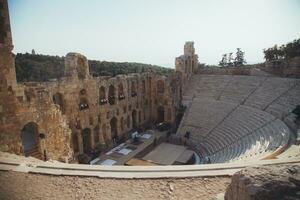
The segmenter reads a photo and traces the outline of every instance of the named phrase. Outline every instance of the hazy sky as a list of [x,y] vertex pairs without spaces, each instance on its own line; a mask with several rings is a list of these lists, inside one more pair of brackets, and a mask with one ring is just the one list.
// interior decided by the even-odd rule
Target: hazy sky
[[288,42],[300,37],[300,0],[158,0],[31,0],[8,0],[9,4],[14,46],[14,52],[31,52],[31,49],[35,49],[37,53],[53,55],[65,55],[69,52],[80,52],[90,59],[114,61],[131,61],[162,65],[168,67],[174,67],[174,59],[183,53],[183,46],[185,41],[194,41],[197,54],[200,62],[210,64],[217,64],[223,53],[234,52],[237,46],[246,52],[245,57],[248,63],[261,62],[263,58],[262,49],[271,46]]

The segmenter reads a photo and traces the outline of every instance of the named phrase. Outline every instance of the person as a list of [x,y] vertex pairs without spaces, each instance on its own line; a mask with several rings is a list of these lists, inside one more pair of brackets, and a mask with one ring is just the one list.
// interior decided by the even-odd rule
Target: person
[[211,164],[211,162],[210,157],[207,157],[207,164]]
[[184,141],[184,145],[186,145],[187,141],[188,139],[189,141],[190,136],[190,132],[188,131],[187,130],[184,136],[185,140]]

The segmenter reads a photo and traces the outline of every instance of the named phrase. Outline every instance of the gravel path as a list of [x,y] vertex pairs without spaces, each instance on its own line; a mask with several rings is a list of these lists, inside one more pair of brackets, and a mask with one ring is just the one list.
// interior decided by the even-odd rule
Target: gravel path
[[176,179],[172,178],[168,179],[104,179],[92,177],[56,176],[1,171],[0,174],[0,199],[18,200],[51,199],[61,199],[65,200],[74,199],[99,199],[103,200],[126,199],[135,200],[150,199],[154,200],[159,199],[186,199],[190,200],[195,199],[199,199],[203,200],[208,199],[212,199],[217,194],[225,191],[230,182],[230,177],[206,178],[180,178]]

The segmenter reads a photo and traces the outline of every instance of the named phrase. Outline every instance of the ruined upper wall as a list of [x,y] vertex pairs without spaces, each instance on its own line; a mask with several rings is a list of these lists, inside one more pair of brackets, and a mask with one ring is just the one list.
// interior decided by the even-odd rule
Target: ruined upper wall
[[12,40],[10,24],[8,9],[8,5],[7,0],[0,0],[0,47],[2,47],[3,49],[4,46],[12,50],[13,46],[12,45]]
[[16,98],[15,99],[17,88],[16,76],[15,69],[14,60],[14,56],[11,52],[13,48],[11,34],[9,16],[8,9],[8,5],[6,0],[0,0],[0,116],[5,114],[12,113]]
[[193,56],[195,53],[194,43],[193,41],[189,41],[185,43],[184,48],[184,55],[189,56]]
[[71,77],[81,79],[85,79],[89,77],[90,78],[88,61],[86,57],[78,53],[69,53],[66,55],[65,62],[65,76],[67,77]]

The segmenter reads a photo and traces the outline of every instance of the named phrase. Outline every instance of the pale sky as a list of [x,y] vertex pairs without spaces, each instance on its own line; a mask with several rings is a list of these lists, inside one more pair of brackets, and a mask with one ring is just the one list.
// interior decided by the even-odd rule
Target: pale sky
[[300,0],[84,0],[8,0],[9,5],[14,47],[14,52],[31,52],[32,48],[38,53],[43,54],[64,56],[69,52],[78,52],[83,54],[89,59],[97,60],[138,62],[161,65],[167,67],[174,67],[174,59],[183,53],[183,46],[186,41],[194,41],[197,54],[201,63],[212,64],[217,64],[221,59],[222,54],[232,52],[239,46],[245,53],[245,57],[248,63],[263,62],[263,56],[262,49],[278,44],[283,44],[300,37]]

